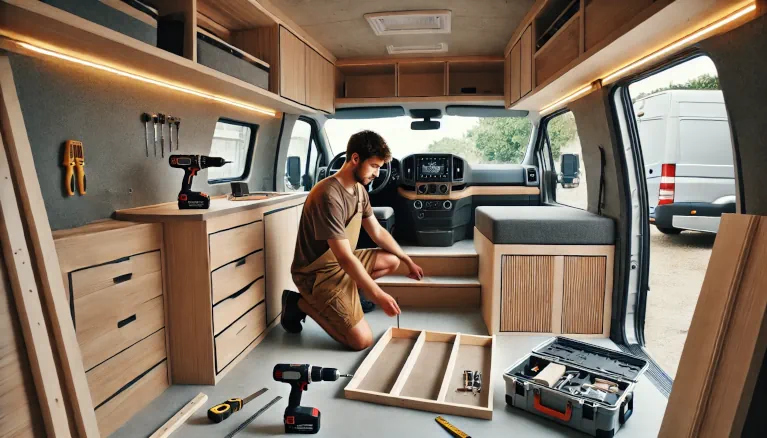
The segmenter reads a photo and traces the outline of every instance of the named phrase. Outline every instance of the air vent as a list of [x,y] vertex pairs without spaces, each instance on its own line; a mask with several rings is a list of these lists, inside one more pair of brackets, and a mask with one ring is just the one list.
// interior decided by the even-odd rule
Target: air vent
[[453,181],[462,181],[464,177],[464,163],[462,159],[453,156]]
[[537,172],[536,168],[528,168],[527,171],[527,183],[529,184],[533,184],[537,183]]
[[447,10],[422,10],[420,11],[406,11],[373,13],[364,15],[376,35],[380,36],[391,35],[451,33],[451,11]]
[[387,45],[387,51],[389,55],[412,54],[441,53],[448,52],[448,46],[445,42],[432,45],[421,45],[401,46]]
[[402,171],[403,169],[403,180],[413,182],[415,178],[414,170],[415,168],[414,159],[415,158],[411,156],[403,160]]

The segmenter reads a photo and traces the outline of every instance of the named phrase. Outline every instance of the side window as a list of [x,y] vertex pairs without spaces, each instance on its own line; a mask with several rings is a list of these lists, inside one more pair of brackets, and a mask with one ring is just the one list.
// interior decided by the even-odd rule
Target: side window
[[557,176],[558,182],[555,186],[555,199],[557,203],[585,210],[588,206],[586,173],[582,161],[582,153],[581,146],[574,117],[571,111],[558,115],[549,120],[546,125],[547,140],[553,163],[554,171]]
[[286,191],[309,191],[314,186],[320,152],[315,140],[314,129],[313,125],[305,120],[299,119],[294,126],[291,137],[284,172],[284,178]]
[[224,119],[220,119],[216,124],[211,147],[209,155],[222,158],[231,162],[222,167],[216,168],[208,168],[208,183],[218,183],[243,180],[249,175],[251,157],[254,153],[257,126],[250,124]]

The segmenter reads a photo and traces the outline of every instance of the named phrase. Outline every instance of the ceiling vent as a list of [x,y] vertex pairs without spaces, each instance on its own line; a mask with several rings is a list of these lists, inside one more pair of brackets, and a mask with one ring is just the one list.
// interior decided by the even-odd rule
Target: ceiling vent
[[448,51],[448,45],[445,43],[437,43],[439,44],[427,45],[417,45],[401,46],[387,45],[387,50],[390,55],[413,54],[443,53]]
[[375,34],[379,36],[392,35],[415,34],[429,34],[450,33],[451,29],[451,11],[447,10],[424,10],[422,11],[410,11],[386,12],[365,14],[364,16],[372,28]]

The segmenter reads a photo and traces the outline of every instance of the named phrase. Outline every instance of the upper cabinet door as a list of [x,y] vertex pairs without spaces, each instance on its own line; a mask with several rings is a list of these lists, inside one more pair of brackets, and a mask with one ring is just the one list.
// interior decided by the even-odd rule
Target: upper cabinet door
[[520,63],[520,93],[521,97],[526,96],[532,89],[532,60],[533,56],[532,47],[532,26],[528,26],[521,36],[520,45],[520,54],[521,58]]
[[295,101],[304,104],[306,103],[306,63],[305,44],[285,28],[280,27],[280,42],[279,46],[280,56],[280,94],[284,97]]
[[305,50],[306,56],[306,104],[310,107],[331,113],[334,111],[334,66],[310,47],[306,46]]
[[510,90],[511,102],[512,104],[519,100],[521,96],[520,88],[521,80],[521,58],[520,53],[521,45],[520,41],[518,41],[513,47],[510,53]]

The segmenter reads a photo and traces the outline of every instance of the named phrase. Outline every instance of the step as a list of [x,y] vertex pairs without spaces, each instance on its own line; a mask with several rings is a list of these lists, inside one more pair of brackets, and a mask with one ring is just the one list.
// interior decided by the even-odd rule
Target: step
[[480,304],[480,282],[476,276],[442,276],[436,277],[428,276],[419,281],[411,279],[403,275],[390,275],[376,280],[383,290],[398,300],[399,304],[406,307],[424,307],[428,308],[443,307],[459,307],[478,308]]
[[[403,251],[411,257],[411,259],[423,269],[426,276],[432,277],[449,276],[478,276],[478,256],[472,240],[462,240],[450,247],[444,247],[402,246]],[[406,265],[401,263],[395,274],[403,276],[409,273]]]

